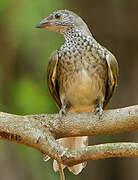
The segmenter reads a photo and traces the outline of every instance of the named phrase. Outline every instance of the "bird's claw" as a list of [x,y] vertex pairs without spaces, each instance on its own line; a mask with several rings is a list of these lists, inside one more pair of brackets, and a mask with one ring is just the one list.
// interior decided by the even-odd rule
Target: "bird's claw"
[[61,108],[63,109],[60,109],[59,114],[59,119],[61,120],[63,116],[67,114],[67,113],[65,108]]
[[98,114],[100,119],[101,115],[102,117],[103,111],[102,107],[96,107],[95,110],[95,114]]

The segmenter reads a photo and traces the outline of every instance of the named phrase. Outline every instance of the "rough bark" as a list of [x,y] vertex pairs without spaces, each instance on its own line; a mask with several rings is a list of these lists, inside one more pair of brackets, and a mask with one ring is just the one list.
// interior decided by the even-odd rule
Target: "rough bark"
[[89,146],[78,150],[73,150],[65,148],[59,145],[56,139],[64,137],[79,136],[94,136],[108,134],[121,133],[138,129],[138,105],[137,105],[124,108],[104,111],[103,115],[99,120],[99,117],[93,113],[83,113],[67,114],[61,121],[58,117],[58,114],[49,114],[31,115],[27,115],[23,116],[10,114],[2,112],[0,114],[0,139],[18,143],[26,145],[34,148],[48,155],[52,158],[57,160],[60,163],[70,166],[83,162],[93,160],[114,157],[138,157],[138,143],[112,143]]

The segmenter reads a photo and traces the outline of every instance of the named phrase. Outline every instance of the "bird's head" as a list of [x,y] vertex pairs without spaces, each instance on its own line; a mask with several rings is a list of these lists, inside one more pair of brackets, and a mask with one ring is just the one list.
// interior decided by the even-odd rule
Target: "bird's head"
[[65,10],[59,10],[55,12],[54,12],[51,14],[46,18],[41,21],[36,27],[39,28],[45,28],[61,33],[59,34],[63,34],[70,29],[76,26],[76,27],[83,28],[87,28],[87,27],[83,20],[76,14],[71,11]]

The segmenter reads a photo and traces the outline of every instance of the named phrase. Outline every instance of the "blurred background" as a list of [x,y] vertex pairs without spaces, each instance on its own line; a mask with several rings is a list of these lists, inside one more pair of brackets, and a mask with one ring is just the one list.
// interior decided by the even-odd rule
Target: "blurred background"
[[[137,104],[138,102],[138,0],[108,0],[104,1],[98,0],[48,0],[22,0],[0,0],[0,110],[6,112],[18,114],[55,113],[58,111],[48,91],[46,83],[46,68],[51,52],[60,47],[64,40],[62,36],[50,31],[42,29],[36,29],[35,26],[50,13],[58,9],[68,9],[73,11],[80,15],[85,20],[96,40],[109,49],[116,57],[118,61],[120,69],[119,84],[116,92],[108,108],[117,108]],[[33,149],[17,144],[0,141],[0,180],[44,180],[55,180],[59,179],[59,174],[54,172],[52,168],[52,160],[46,163],[43,161],[43,157],[41,153]],[[138,160],[134,159],[120,158],[113,159],[99,160],[90,162],[80,175],[77,176],[73,175],[66,170],[65,172],[67,180],[87,180],[91,179],[96,180],[138,180]],[[90,138],[90,144],[95,144],[109,142],[132,141],[137,142],[138,135],[136,131],[134,132],[120,134],[96,137]]]

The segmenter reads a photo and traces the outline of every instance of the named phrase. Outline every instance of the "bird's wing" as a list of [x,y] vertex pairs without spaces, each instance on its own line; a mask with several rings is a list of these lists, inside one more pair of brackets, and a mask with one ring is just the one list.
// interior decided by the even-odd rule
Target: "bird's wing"
[[57,73],[56,75],[57,71],[58,58],[58,54],[57,51],[55,51],[51,54],[49,62],[47,69],[47,82],[49,90],[56,103],[56,104],[60,109],[61,107],[61,103],[59,93],[59,89],[57,79]]
[[104,104],[104,108],[107,105],[110,100],[112,96],[115,91],[117,85],[118,77],[118,64],[116,59],[108,50],[107,56],[106,54],[106,59],[108,67],[108,79],[107,83],[106,92]]

